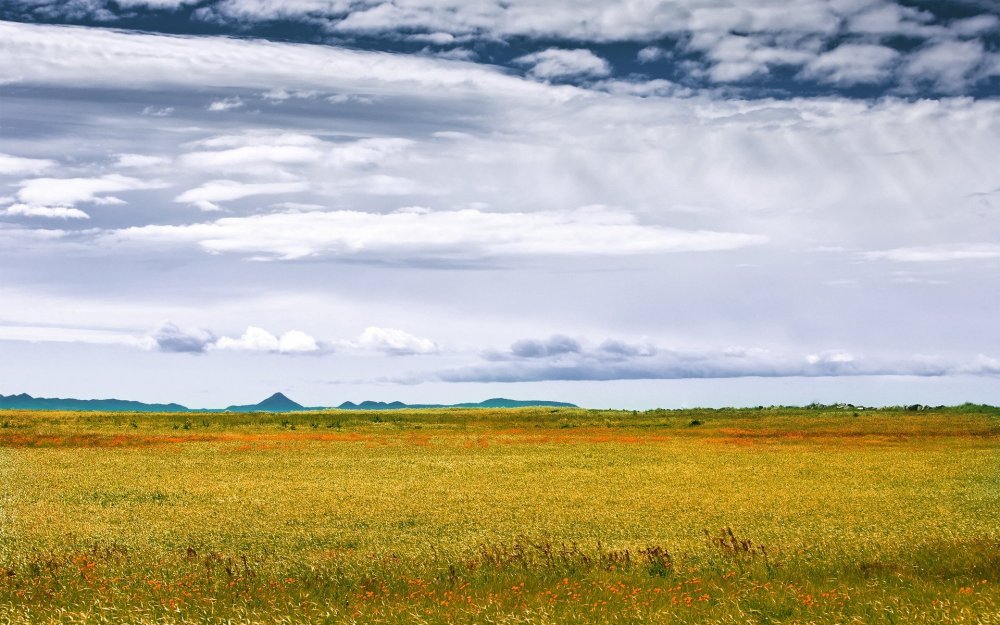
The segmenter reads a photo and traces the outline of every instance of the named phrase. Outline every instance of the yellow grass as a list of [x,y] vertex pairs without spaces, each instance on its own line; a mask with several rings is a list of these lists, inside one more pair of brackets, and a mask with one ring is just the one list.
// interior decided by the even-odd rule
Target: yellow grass
[[1000,419],[995,411],[971,409],[931,411],[856,411],[851,409],[818,410],[600,412],[579,410],[425,411],[280,415],[169,415],[0,412],[0,623],[487,622],[528,623],[582,622],[992,623],[1000,620]]

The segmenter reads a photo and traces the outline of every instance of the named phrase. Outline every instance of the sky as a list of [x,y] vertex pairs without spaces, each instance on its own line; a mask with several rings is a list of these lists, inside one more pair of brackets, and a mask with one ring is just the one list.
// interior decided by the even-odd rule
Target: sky
[[366,400],[449,403],[503,397],[567,401],[591,407],[627,408],[834,403],[874,405],[1000,403],[1000,3],[995,0],[906,1],[878,0],[287,0],[8,0],[0,4],[0,394],[172,401],[199,408],[253,403],[279,390],[307,406]]

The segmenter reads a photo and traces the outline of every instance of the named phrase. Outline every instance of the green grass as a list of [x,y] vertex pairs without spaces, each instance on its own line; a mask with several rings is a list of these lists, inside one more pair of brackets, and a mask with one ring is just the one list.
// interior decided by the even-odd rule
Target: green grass
[[993,623],[1000,612],[1000,410],[966,406],[933,410],[859,410],[848,407],[633,412],[548,409],[250,414],[0,413],[0,623],[346,623]]

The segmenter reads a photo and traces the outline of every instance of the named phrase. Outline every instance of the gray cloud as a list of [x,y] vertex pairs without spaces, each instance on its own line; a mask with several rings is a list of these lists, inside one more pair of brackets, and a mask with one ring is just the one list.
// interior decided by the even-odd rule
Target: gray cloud
[[531,339],[522,339],[512,344],[510,350],[511,355],[518,358],[538,358],[558,356],[568,354],[578,353],[582,350],[580,342],[565,335],[554,335],[545,340]]
[[164,352],[187,353],[203,353],[212,346],[216,340],[216,336],[208,331],[200,329],[182,328],[171,322],[166,322],[149,335],[155,343],[156,348]]
[[450,382],[483,382],[506,383],[556,381],[599,381],[665,379],[720,379],[750,377],[803,377],[892,376],[938,377],[952,375],[1000,375],[1000,360],[981,354],[965,360],[919,355],[895,359],[858,357],[840,349],[810,354],[797,354],[788,351],[756,348],[692,349],[683,350],[659,348],[648,344],[631,344],[616,340],[606,341],[596,348],[586,348],[572,340],[572,349],[548,349],[552,342],[566,337],[554,337],[548,341],[526,339],[514,343],[506,358],[502,352],[485,352],[487,363],[442,370],[429,374],[424,378]]

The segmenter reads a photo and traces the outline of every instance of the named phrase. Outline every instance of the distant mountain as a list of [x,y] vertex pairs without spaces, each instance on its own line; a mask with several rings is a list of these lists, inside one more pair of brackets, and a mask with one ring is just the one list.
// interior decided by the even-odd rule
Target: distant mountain
[[[0,396],[0,409],[101,411],[118,412],[138,411],[145,412],[221,412],[217,409],[191,409],[176,403],[152,404],[135,401],[115,399],[94,399],[88,400],[53,398],[37,398],[23,393],[18,395]],[[347,401],[336,407],[343,410],[386,410],[436,408],[506,408],[529,407],[577,407],[572,403],[531,400],[524,401],[500,398],[494,398],[476,403],[442,404],[407,404],[400,402],[365,401],[358,403]],[[286,412],[325,409],[320,407],[305,407],[279,392],[256,404],[228,406],[224,411],[237,412]]]
[[55,410],[98,411],[130,411],[153,412],[184,412],[190,410],[184,406],[175,403],[161,404],[151,404],[135,401],[115,399],[93,399],[87,400],[55,398],[37,398],[22,392],[22,394],[8,396],[0,395],[0,409]]
[[407,404],[397,401],[392,402],[366,401],[356,403],[348,401],[341,404],[336,408],[346,410],[382,410],[436,408],[507,408],[530,407],[578,407],[571,403],[537,400],[514,400],[503,398],[492,398],[481,402],[475,403],[443,404]]
[[283,412],[307,410],[305,407],[290,399],[282,393],[278,392],[257,404],[249,405],[236,405],[230,406],[225,410],[235,412]]

